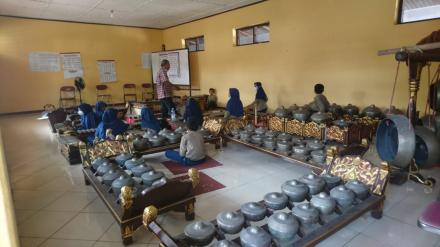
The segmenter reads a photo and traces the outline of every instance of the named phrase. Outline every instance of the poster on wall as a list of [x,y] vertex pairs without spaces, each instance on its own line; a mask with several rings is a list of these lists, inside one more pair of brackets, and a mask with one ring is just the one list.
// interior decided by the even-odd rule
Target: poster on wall
[[113,82],[117,81],[116,76],[115,60],[99,60],[97,61],[100,78],[100,82]]
[[83,75],[83,70],[80,53],[78,52],[70,52],[68,53],[61,53],[60,55],[62,59],[63,63],[64,77],[66,79],[78,77],[82,77]]
[[142,67],[145,69],[151,69],[152,65],[151,67],[151,53],[142,53],[141,56],[142,63]]
[[60,57],[58,53],[50,52],[30,52],[29,55],[29,63],[30,69],[31,71],[40,72],[53,72],[60,71]]
[[175,77],[180,77],[180,61],[179,52],[167,52],[169,53],[164,53],[159,55],[159,60],[161,61],[165,59],[166,59],[169,61],[170,65],[170,69],[168,72],[168,76]]

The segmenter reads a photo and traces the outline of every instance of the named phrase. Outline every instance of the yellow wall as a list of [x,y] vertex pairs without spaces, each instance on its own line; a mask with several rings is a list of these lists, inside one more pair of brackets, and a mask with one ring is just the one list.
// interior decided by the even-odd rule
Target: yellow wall
[[[163,36],[167,49],[180,48],[182,38],[205,35],[205,51],[191,54],[191,64],[193,83],[201,87],[203,94],[211,87],[217,88],[219,99],[223,104],[227,99],[227,88],[232,87],[240,88],[243,104],[251,103],[255,93],[252,85],[253,81],[262,81],[269,98],[269,105],[272,109],[280,105],[289,105],[293,103],[306,104],[313,96],[313,85],[317,82],[325,82],[328,100],[342,104],[352,103],[363,106],[373,103],[380,106],[389,105],[396,64],[393,56],[376,56],[378,50],[415,44],[418,40],[439,28],[440,20],[401,25],[393,25],[395,0],[374,0],[364,1],[342,0],[271,0],[266,2],[166,30]],[[237,47],[232,46],[232,29],[250,25],[262,23],[270,20],[270,43]],[[404,64],[401,69],[395,102],[401,108],[406,108],[408,95],[407,78],[407,69]],[[422,87],[418,101],[426,102],[426,87]],[[426,85],[426,75],[423,82]]]
[[1,246],[18,247],[19,245],[16,223],[10,183],[4,150],[4,146],[1,131],[0,133],[0,240]]
[[149,29],[73,23],[0,17],[0,113],[26,111],[40,109],[47,103],[58,105],[59,87],[63,85],[73,85],[73,79],[64,79],[63,72],[31,72],[28,63],[28,53],[34,51],[65,52],[80,52],[84,69],[84,78],[87,85],[83,95],[86,102],[94,104],[96,100],[95,86],[99,83],[99,75],[96,60],[111,59],[116,61],[117,82],[107,84],[110,88],[110,92],[113,96],[113,102],[122,102],[122,83],[133,82],[137,84],[151,82],[151,71],[142,68],[141,59],[141,53],[161,50],[162,40],[162,31]]

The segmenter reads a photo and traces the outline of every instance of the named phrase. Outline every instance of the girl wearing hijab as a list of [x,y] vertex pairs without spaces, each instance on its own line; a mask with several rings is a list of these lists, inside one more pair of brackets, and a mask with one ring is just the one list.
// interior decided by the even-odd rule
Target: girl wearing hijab
[[254,86],[256,90],[256,94],[255,99],[253,103],[246,108],[250,109],[255,110],[256,107],[257,112],[262,113],[268,112],[267,111],[267,104],[268,98],[262,86],[262,83],[260,82],[256,82],[255,81]]
[[198,103],[194,98],[189,98],[189,99],[186,104],[185,108],[184,119],[186,123],[189,123],[192,119],[198,126],[199,129],[202,125],[203,123],[203,115]]
[[102,121],[102,117],[107,106],[107,104],[105,102],[101,101],[97,101],[96,105],[95,106],[95,112],[97,116],[98,120],[98,124]]
[[78,114],[80,115],[80,119],[81,127],[78,129],[92,129],[96,128],[98,124],[97,121],[97,117],[93,111],[93,109],[91,105],[84,103],[83,103],[79,105]]
[[121,134],[127,130],[128,126],[128,125],[121,120],[117,118],[117,112],[114,108],[110,108],[106,110],[105,109],[102,119],[102,121],[98,126],[96,130],[96,136],[101,139],[106,139],[106,130],[108,129],[112,129],[112,134],[116,136],[117,135]]
[[154,130],[157,134],[161,129],[161,127],[159,122],[152,111],[152,110],[146,107],[143,107],[141,111],[141,127],[144,129],[149,129]]
[[230,97],[227,103],[226,108],[227,111],[226,116],[238,117],[242,117],[244,115],[244,111],[242,101],[241,103],[239,91],[237,88],[230,88],[229,91],[229,95]]

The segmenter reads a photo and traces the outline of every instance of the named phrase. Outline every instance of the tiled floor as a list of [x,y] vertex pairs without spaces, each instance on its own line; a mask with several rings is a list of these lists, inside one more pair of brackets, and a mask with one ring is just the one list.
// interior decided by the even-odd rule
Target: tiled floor
[[[13,191],[19,232],[22,246],[104,247],[122,246],[118,226],[92,188],[84,185],[80,165],[70,166],[58,152],[56,138],[49,130],[47,121],[38,121],[36,115],[0,117],[0,124],[6,145],[5,149]],[[262,199],[266,192],[279,191],[281,183],[288,179],[296,178],[310,172],[306,169],[238,145],[231,145],[217,152],[213,147],[209,147],[209,155],[225,165],[204,170],[204,172],[225,185],[225,188],[199,196],[196,205],[196,219],[212,220],[220,210],[236,209],[244,202]],[[375,220],[367,214],[341,230],[323,242],[318,246],[396,246],[400,247],[431,246],[440,247],[440,236],[420,230],[416,224],[417,217],[424,206],[435,199],[439,191],[438,186],[432,191],[428,191],[423,187],[410,181],[402,186],[388,185],[384,217],[380,220]],[[182,213],[169,213],[157,219],[171,234],[180,233],[186,223]],[[157,239],[144,229],[140,229],[135,233],[135,246],[158,246]],[[171,175],[159,162],[164,159],[162,154],[148,156],[148,162],[157,169],[162,169]],[[440,182],[440,170],[426,171]]]

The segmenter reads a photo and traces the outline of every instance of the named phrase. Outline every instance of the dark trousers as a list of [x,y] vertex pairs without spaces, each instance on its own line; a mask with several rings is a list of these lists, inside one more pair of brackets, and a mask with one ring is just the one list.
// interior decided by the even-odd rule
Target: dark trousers
[[163,119],[164,119],[168,118],[172,108],[176,108],[174,103],[172,99],[172,97],[168,97],[160,99],[161,107],[161,114]]
[[217,108],[217,104],[216,102],[208,101],[207,104],[207,110],[213,110]]

